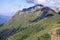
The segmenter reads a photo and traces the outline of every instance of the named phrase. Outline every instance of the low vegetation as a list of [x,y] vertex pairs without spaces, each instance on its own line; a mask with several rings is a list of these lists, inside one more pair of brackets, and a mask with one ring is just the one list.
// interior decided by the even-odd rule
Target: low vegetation
[[[46,7],[45,8],[44,7],[38,7],[39,8],[35,7],[34,9],[33,7],[29,11],[18,11],[18,12],[16,12],[16,14],[10,19],[2,27],[0,27],[0,40],[51,40],[51,38],[50,35],[48,33],[48,31],[54,28],[60,27],[60,24],[59,23],[60,23],[60,15],[49,9],[49,8]],[[48,11],[45,11],[48,10]],[[44,9],[43,9],[44,8]],[[25,9],[24,9],[25,10]],[[27,10],[27,9],[26,9]],[[41,9],[42,9],[42,10]],[[59,22],[59,23],[58,23]]]
[[60,29],[57,30],[57,35],[60,36]]

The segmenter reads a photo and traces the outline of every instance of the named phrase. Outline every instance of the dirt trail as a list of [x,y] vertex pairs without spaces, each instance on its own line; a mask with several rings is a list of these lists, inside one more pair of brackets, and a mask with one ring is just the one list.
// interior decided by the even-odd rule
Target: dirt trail
[[56,34],[56,30],[60,29],[60,28],[55,28],[53,29],[48,32],[49,34],[50,36],[51,34],[51,40],[60,40],[60,36],[59,38]]

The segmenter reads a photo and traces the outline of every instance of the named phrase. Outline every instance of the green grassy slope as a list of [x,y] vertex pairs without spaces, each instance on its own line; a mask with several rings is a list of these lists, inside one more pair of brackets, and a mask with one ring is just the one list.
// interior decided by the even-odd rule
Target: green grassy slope
[[[0,28],[0,40],[51,40],[51,38],[49,34],[48,35],[48,31],[54,28],[59,27],[60,27],[60,22],[59,24],[60,20],[60,15],[59,15],[56,13],[50,10],[51,11],[48,11],[47,15],[49,15],[45,17],[46,16],[42,16],[43,18],[41,20],[39,19],[35,22],[30,22],[30,20],[34,20],[39,17],[41,17],[42,13],[43,15],[43,11],[41,11],[42,7],[34,7],[36,8],[29,10],[31,11],[27,11],[23,12],[25,11],[20,11],[15,14],[17,15],[15,15],[10,19],[1,27]],[[52,16],[48,16],[50,15],[48,14],[52,14]]]

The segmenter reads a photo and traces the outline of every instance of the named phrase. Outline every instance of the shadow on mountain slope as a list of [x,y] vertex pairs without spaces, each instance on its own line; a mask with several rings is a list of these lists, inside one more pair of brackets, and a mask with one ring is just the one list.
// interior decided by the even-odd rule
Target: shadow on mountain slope
[[[44,13],[40,14],[42,15],[33,20],[29,20],[29,22],[37,22],[37,21],[42,19],[46,17],[50,17],[54,15],[53,14],[49,14],[47,13],[51,10],[52,11],[49,7],[45,7],[40,10]],[[54,12],[54,11],[53,10],[53,12]]]
[[58,13],[60,16],[60,11]]
[[18,27],[18,28],[11,29],[7,29],[0,31],[0,40],[6,40],[6,38],[10,36],[23,30],[27,28],[22,28]]

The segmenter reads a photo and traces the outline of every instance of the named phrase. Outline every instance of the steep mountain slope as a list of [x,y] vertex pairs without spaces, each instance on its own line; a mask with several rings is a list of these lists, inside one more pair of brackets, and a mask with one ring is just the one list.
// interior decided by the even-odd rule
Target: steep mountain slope
[[6,22],[1,28],[0,26],[0,40],[51,40],[51,38],[49,34],[48,35],[48,31],[54,28],[60,27],[60,15],[57,13],[52,9],[48,7],[45,7],[41,5],[36,5],[36,6],[28,8],[29,9],[24,9],[17,12],[16,13],[13,17]]

